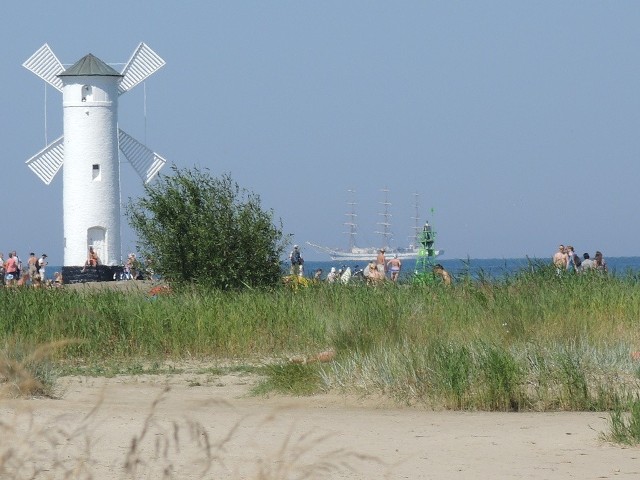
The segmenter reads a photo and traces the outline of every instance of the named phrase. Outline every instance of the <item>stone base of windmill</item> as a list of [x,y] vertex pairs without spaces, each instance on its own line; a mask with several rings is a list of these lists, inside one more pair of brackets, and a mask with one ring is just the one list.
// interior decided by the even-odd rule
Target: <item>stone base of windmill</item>
[[99,265],[95,267],[65,266],[62,267],[62,273],[64,284],[72,284],[94,282],[100,282],[115,281],[116,279],[120,279],[123,272],[123,266],[115,266]]

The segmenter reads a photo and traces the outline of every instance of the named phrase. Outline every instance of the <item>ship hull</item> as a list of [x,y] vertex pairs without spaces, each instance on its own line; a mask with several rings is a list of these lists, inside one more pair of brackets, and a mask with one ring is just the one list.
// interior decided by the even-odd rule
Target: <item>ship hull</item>
[[[364,254],[342,253],[329,253],[331,260],[340,261],[374,261],[376,258],[376,254]],[[401,253],[385,252],[385,258],[390,259],[397,255],[397,258],[404,260],[417,259],[420,253],[416,252],[405,252]],[[445,252],[439,250],[435,252],[435,256],[441,255]]]
[[[358,251],[344,251],[321,246],[307,241],[308,245],[321,252],[328,255],[334,261],[375,261],[379,250],[374,248],[368,249],[358,249]],[[392,259],[396,254],[399,259],[404,260],[417,259],[420,254],[420,249],[413,249],[399,250],[391,249],[384,252],[387,259]],[[435,250],[435,257],[444,254],[444,250]]]

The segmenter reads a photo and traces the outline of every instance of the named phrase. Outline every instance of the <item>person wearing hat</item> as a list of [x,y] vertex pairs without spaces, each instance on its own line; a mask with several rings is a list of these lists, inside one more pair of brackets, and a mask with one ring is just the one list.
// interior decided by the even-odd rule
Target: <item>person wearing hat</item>
[[298,245],[294,245],[293,250],[290,254],[290,259],[291,265],[290,274],[293,275],[303,276],[303,267],[304,261],[301,255],[300,249]]
[[397,282],[400,272],[402,264],[401,260],[398,258],[398,254],[394,254],[394,257],[387,263],[387,267],[389,267],[391,278],[392,281]]
[[45,273],[47,262],[47,254],[45,253],[44,252],[38,261],[38,273],[40,278],[39,279],[43,284],[46,278]]

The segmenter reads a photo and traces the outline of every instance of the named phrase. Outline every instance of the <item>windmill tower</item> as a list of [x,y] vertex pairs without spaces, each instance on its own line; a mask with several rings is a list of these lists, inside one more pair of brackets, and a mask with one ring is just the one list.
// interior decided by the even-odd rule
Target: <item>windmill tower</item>
[[122,257],[121,247],[120,170],[118,150],[122,152],[145,183],[151,181],[167,161],[118,128],[118,97],[143,81],[166,63],[145,44],[140,43],[121,73],[91,54],[86,55],[66,70],[46,43],[22,65],[63,93],[63,135],[28,160],[25,164],[48,186],[63,165],[64,267],[84,266],[89,247],[93,247],[103,265],[120,265]]

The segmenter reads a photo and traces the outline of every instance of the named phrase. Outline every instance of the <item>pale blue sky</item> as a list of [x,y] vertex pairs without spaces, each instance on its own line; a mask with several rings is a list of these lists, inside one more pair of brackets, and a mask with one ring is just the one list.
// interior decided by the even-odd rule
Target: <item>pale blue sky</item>
[[[0,136],[4,161],[2,196],[4,207],[0,252],[16,249],[24,259],[30,251],[49,253],[51,264],[62,264],[62,175],[47,188],[23,163],[44,146],[44,82],[20,65],[38,48],[47,42],[64,64],[72,64],[89,52],[108,63],[126,62],[139,42],[145,42],[168,63],[146,82],[148,118],[144,118],[142,85],[120,98],[120,126],[177,166],[209,168],[215,176],[227,171],[243,187],[260,195],[264,208],[272,208],[296,242],[347,247],[344,225],[349,189],[356,189],[361,246],[381,243],[374,233],[384,186],[389,189],[395,246],[407,245],[413,222],[413,192],[420,192],[422,218],[434,207],[433,223],[446,258],[550,257],[560,242],[574,244],[578,252],[601,250],[608,256],[639,255],[640,226],[635,215],[640,153],[640,27],[640,1],[491,1],[455,2],[409,1],[147,2],[112,0],[108,2],[38,0],[3,4],[0,40],[3,45]],[[48,141],[62,134],[61,94],[47,87]],[[143,192],[137,175],[126,164],[123,168],[123,198],[139,196]],[[125,228],[124,253],[134,245],[132,234]],[[305,247],[306,258],[324,258]]]

